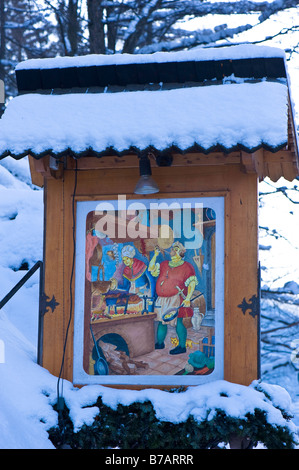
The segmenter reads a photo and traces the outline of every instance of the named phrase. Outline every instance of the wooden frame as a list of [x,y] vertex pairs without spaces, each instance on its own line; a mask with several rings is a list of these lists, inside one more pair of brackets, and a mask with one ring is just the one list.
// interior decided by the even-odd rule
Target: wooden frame
[[[253,299],[258,299],[258,258],[257,187],[258,179],[256,173],[245,174],[240,169],[240,164],[225,165],[173,167],[153,168],[153,175],[159,186],[162,194],[168,197],[174,193],[184,195],[197,194],[198,196],[225,195],[225,299],[224,322],[224,379],[229,381],[248,384],[259,376],[259,316],[253,308]],[[45,293],[49,296],[54,295],[59,304],[53,313],[47,313],[44,319],[43,350],[43,366],[55,375],[59,376],[64,350],[63,377],[72,381],[73,359],[73,311],[69,296],[74,293],[74,283],[70,284],[73,256],[72,232],[69,228],[73,226],[72,207],[72,199],[75,181],[75,170],[65,169],[62,179],[45,178]],[[138,167],[131,168],[92,170],[78,170],[76,198],[80,200],[111,198],[118,194],[126,194],[128,198],[133,197],[132,193],[139,176]],[[68,336],[65,344],[65,338],[68,330]]]

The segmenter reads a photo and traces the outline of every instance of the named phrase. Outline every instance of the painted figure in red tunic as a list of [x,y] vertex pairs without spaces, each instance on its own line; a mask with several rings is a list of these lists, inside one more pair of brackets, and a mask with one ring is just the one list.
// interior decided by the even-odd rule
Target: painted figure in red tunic
[[[165,346],[164,341],[167,334],[167,325],[170,324],[176,327],[179,343],[177,347],[170,351],[170,354],[180,354],[186,352],[186,347],[187,331],[183,323],[183,318],[189,317],[193,317],[193,311],[189,304],[196,285],[198,284],[194,268],[191,264],[183,259],[186,251],[185,247],[179,242],[174,242],[170,251],[171,261],[166,260],[159,263],[155,262],[160,251],[157,247],[149,266],[149,270],[153,277],[157,277],[156,284],[156,293],[158,297],[155,303],[158,322],[156,349],[163,349]],[[164,322],[162,316],[170,308],[178,308],[178,315],[175,319],[168,323]]]

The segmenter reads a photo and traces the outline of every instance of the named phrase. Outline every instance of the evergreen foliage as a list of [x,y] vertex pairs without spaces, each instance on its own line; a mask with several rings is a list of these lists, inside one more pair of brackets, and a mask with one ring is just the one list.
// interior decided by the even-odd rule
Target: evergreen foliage
[[[248,441],[246,448],[255,447],[259,442],[268,449],[293,449],[297,443],[294,441],[294,437],[288,428],[271,424],[267,420],[266,414],[263,410],[255,409],[254,414],[248,413],[243,420],[230,416],[220,409],[214,409],[213,419],[208,419],[198,422],[190,415],[186,421],[179,423],[158,420],[151,401],[135,402],[128,406],[118,405],[116,409],[106,406],[99,397],[93,406],[99,407],[99,412],[91,425],[84,425],[76,433],[69,415],[69,411],[66,406],[60,414],[58,426],[49,430],[49,436],[54,445],[58,448],[67,446],[73,449],[170,449],[202,449],[225,448],[234,436]],[[287,422],[291,416],[284,415]]]

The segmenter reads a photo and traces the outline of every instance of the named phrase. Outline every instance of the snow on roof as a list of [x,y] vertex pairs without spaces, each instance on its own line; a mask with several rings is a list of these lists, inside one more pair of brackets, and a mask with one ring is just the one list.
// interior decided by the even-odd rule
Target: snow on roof
[[91,54],[83,56],[69,57],[61,57],[41,59],[32,59],[21,62],[17,65],[16,70],[35,69],[47,69],[73,67],[83,67],[94,66],[151,63],[196,61],[217,60],[230,60],[260,58],[285,58],[285,54],[284,50],[278,48],[266,46],[258,46],[250,44],[243,44],[236,46],[213,48],[196,48],[189,51],[167,52],[158,52],[151,54],[115,54],[111,55]]
[[274,150],[287,144],[287,118],[288,112],[287,85],[283,83],[263,81],[258,83],[227,84],[154,91],[142,91],[111,93],[74,93],[58,95],[27,94],[16,97],[9,103],[5,112],[0,121],[0,156],[11,155],[18,159],[28,153],[38,157],[48,153],[58,156],[67,151],[79,156],[91,149],[94,153],[103,154],[109,149],[117,153],[123,153],[133,150],[144,150],[150,147],[160,151],[172,148],[176,148],[183,152],[196,146],[207,152],[218,146],[229,151],[238,146],[248,151],[264,146]]

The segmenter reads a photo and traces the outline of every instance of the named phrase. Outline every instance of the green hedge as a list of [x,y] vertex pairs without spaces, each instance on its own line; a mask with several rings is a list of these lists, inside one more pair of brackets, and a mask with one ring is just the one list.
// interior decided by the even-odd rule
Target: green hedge
[[[191,416],[184,422],[177,424],[166,421],[160,421],[156,417],[151,401],[133,403],[128,406],[118,405],[116,409],[105,406],[100,397],[94,405],[100,409],[91,426],[84,425],[76,433],[69,415],[69,411],[66,406],[60,413],[58,426],[49,430],[50,438],[56,448],[67,447],[74,449],[107,449],[111,448],[128,449],[200,449],[223,448],[228,445],[232,437],[246,438],[246,448],[252,448],[261,442],[267,449],[293,449],[296,444],[293,436],[288,427],[272,425],[267,422],[266,413],[259,409],[255,409],[253,414],[249,413],[242,419],[237,419],[226,415],[223,410],[215,409],[214,417],[209,420],[205,420],[199,423]],[[290,416],[284,416],[285,420],[290,420]]]

